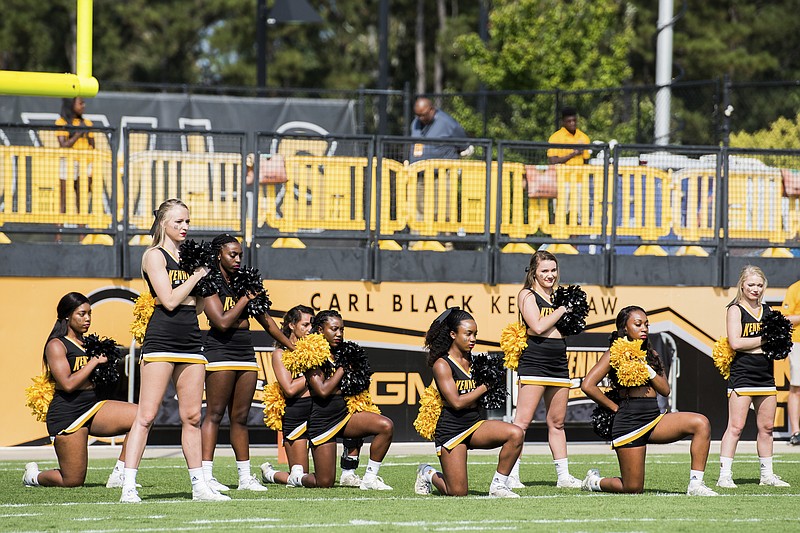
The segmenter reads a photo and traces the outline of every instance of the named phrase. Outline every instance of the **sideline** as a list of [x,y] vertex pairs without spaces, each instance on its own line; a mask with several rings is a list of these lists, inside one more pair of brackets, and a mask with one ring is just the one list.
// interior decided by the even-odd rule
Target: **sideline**
[[[51,445],[39,446],[0,447],[0,460],[40,460],[55,459],[55,454]],[[388,457],[399,457],[407,455],[434,455],[433,443],[428,442],[417,442],[413,443],[392,443]],[[594,443],[568,443],[570,456],[592,454],[597,455],[608,454],[613,457],[613,452],[607,443],[596,442]],[[684,454],[689,456],[690,440],[683,440],[672,444],[648,446],[648,456],[668,454]],[[182,458],[181,446],[151,446],[145,449],[144,458]],[[96,443],[89,447],[89,459],[109,459],[118,457],[121,446]],[[254,445],[250,448],[252,464],[256,464],[260,458],[275,458],[277,454],[277,445]],[[737,450],[737,461],[746,460],[756,456],[756,441],[740,441]],[[547,443],[525,443],[523,456],[551,456]],[[800,455],[800,446],[789,446],[785,440],[776,440],[774,446],[774,454],[778,456],[787,455]],[[229,445],[219,445],[216,450],[216,457],[233,457],[233,451]],[[471,450],[469,455],[496,455],[498,450]],[[712,441],[710,452],[713,456],[719,453],[720,441]],[[362,456],[366,456],[369,445],[367,443],[362,451]]]

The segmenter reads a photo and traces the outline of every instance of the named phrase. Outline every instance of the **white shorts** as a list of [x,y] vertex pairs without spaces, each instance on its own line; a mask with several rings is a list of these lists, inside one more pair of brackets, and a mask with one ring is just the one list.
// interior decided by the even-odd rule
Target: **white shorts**
[[790,386],[800,386],[800,343],[793,343],[793,346],[789,356],[790,370]]

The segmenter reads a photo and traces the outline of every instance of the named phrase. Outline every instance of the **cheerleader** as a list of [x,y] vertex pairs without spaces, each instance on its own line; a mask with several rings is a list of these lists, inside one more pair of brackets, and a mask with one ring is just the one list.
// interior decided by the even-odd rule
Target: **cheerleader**
[[[704,415],[696,413],[680,412],[662,414],[658,406],[657,393],[666,396],[671,392],[659,355],[649,347],[648,338],[649,321],[644,310],[636,306],[629,306],[622,309],[616,317],[616,328],[611,337],[612,344],[616,339],[641,340],[641,349],[646,352],[646,362],[641,363],[647,372],[646,383],[640,386],[625,387],[620,384],[618,374],[611,366],[611,351],[607,350],[583,380],[581,388],[586,395],[600,405],[616,413],[612,428],[612,446],[617,454],[621,477],[601,478],[597,469],[590,469],[582,483],[583,490],[622,493],[642,493],[644,488],[646,444],[669,444],[690,436],[691,468],[687,496],[717,496],[718,494],[706,486],[703,480],[710,444],[710,423]],[[618,390],[621,399],[618,405],[602,393],[597,384],[608,375],[614,389]]]
[[[518,391],[514,424],[525,431],[529,428],[540,400],[544,398],[549,445],[557,473],[557,488],[581,488],[581,482],[569,473],[566,438],[564,424],[569,396],[570,381],[566,353],[566,342],[556,327],[557,321],[569,311],[563,306],[555,307],[551,301],[559,280],[559,270],[556,257],[547,251],[537,251],[532,255],[524,284],[517,297],[518,309],[527,328],[528,340],[527,346],[521,355],[518,368]],[[511,488],[524,488],[519,475],[520,460],[516,460],[508,482]]]
[[484,385],[476,385],[471,373],[472,352],[477,336],[477,326],[472,315],[454,306],[444,312],[431,325],[426,334],[425,345],[429,352],[427,363],[432,368],[435,385],[441,396],[443,405],[433,437],[443,472],[436,471],[431,465],[423,464],[418,467],[415,489],[416,494],[430,494],[433,486],[444,496],[464,496],[468,493],[467,449],[490,449],[501,447],[496,471],[489,488],[489,497],[519,498],[507,485],[508,477],[512,467],[522,451],[524,431],[515,425],[497,420],[486,421],[482,418],[478,406],[478,401],[489,389]]
[[[312,398],[304,374],[293,376],[284,366],[282,358],[286,345],[274,349],[271,360],[273,371],[286,400],[286,405],[282,423],[283,443],[288,462],[292,467],[295,477],[302,477],[303,473],[309,471],[307,426],[311,413]],[[311,332],[314,310],[304,305],[297,305],[284,314],[282,332],[293,344]],[[261,465],[262,478],[263,482],[287,484],[290,473],[276,471],[268,461]]]
[[[228,491],[228,487],[215,479],[213,475],[213,461],[220,423],[227,407],[229,413],[231,445],[234,451],[238,475],[238,490],[267,491],[250,472],[249,441],[247,421],[257,382],[258,370],[249,327],[250,323],[246,311],[247,305],[255,295],[249,293],[238,299],[230,285],[231,279],[241,266],[242,248],[237,239],[226,233],[213,238],[212,247],[217,256],[217,265],[220,281],[217,292],[204,298],[204,310],[211,326],[205,340],[204,354],[208,361],[206,365],[206,415],[201,429],[203,446],[202,455],[202,467],[207,484],[213,489],[221,492]],[[267,332],[281,344],[293,346],[285,337],[272,318],[267,315],[255,317],[264,327]]]
[[736,488],[732,475],[732,462],[751,404],[755,410],[757,427],[757,449],[760,465],[760,485],[783,487],[791,486],[773,472],[773,425],[777,406],[773,362],[765,356],[762,350],[761,319],[771,309],[761,301],[767,286],[767,279],[760,268],[748,265],[742,269],[737,286],[736,298],[728,305],[726,319],[728,343],[736,353],[731,364],[728,386],[728,424],[720,445],[720,474],[716,485],[723,488]]
[[120,502],[138,504],[141,500],[136,489],[136,476],[150,430],[156,417],[169,381],[174,383],[177,395],[182,429],[181,441],[192,487],[192,500],[219,501],[231,499],[206,485],[202,469],[201,408],[206,364],[197,316],[202,310],[202,302],[193,295],[196,284],[210,271],[204,266],[189,274],[179,268],[179,245],[185,240],[189,225],[189,209],[179,199],[169,199],[162,203],[156,212],[152,231],[153,243],[145,252],[142,258],[143,278],[156,301],[156,306],[148,323],[142,348],[139,403],[135,421],[130,431],[125,457],[124,483]]
[[[350,414],[339,386],[345,371],[340,367],[329,373],[325,367],[315,367],[304,373],[313,399],[308,428],[308,433],[316,473],[303,475],[294,468],[288,479],[288,485],[329,488],[333,486],[335,477],[336,438],[357,439],[374,436],[370,447],[370,459],[364,476],[359,486],[361,490],[393,490],[377,474],[391,443],[393,434],[393,422],[387,417],[369,412],[357,412]],[[333,349],[343,341],[344,325],[341,315],[337,311],[329,310],[320,313],[315,317],[312,330],[321,333]]]
[[[84,485],[87,471],[88,455],[88,436],[109,437],[127,433],[130,429],[136,414],[136,406],[132,403],[99,399],[90,378],[95,368],[109,361],[105,356],[88,358],[84,349],[84,336],[91,324],[91,308],[89,300],[81,293],[71,292],[61,298],[57,306],[57,319],[44,348],[43,361],[46,371],[55,383],[55,393],[47,411],[46,422],[48,432],[51,437],[60,468],[40,472],[35,461],[26,465],[22,483],[27,486],[44,486],[75,487]],[[123,464],[122,460],[127,446],[127,436],[123,442],[120,457],[106,484],[109,488],[122,486]]]

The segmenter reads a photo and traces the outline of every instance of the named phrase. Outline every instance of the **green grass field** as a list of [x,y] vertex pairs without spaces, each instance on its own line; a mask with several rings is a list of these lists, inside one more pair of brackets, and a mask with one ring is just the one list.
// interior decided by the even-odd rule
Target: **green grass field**
[[[416,466],[422,461],[438,465],[435,456],[388,456],[381,469],[382,478],[395,489],[390,492],[363,492],[356,488],[298,489],[271,484],[268,493],[230,491],[232,501],[208,503],[192,502],[187,472],[182,459],[144,459],[138,477],[143,504],[118,504],[120,489],[106,489],[104,483],[115,461],[108,459],[91,460],[86,487],[74,489],[24,488],[21,482],[24,461],[0,461],[0,529],[7,531],[117,532],[126,531],[219,531],[270,529],[293,530],[390,531],[683,531],[797,531],[800,527],[800,457],[794,454],[775,455],[775,471],[794,486],[782,489],[759,486],[757,458],[742,454],[733,465],[738,490],[722,490],[719,498],[685,497],[689,466],[688,454],[648,455],[646,491],[644,495],[618,495],[591,493],[555,488],[553,467],[549,456],[524,456],[522,478],[528,488],[517,490],[522,499],[504,500],[486,498],[496,456],[474,454],[470,461],[470,495],[464,498],[414,495],[413,488]],[[572,474],[582,478],[588,468],[598,466],[604,476],[619,474],[614,453],[603,455],[574,455],[570,460]],[[236,473],[232,457],[219,457],[215,463],[215,475],[221,482],[236,486]],[[706,483],[712,487],[718,474],[717,456],[710,457]],[[41,469],[56,467],[55,461],[39,461]],[[251,462],[255,474],[263,457],[254,457]]]

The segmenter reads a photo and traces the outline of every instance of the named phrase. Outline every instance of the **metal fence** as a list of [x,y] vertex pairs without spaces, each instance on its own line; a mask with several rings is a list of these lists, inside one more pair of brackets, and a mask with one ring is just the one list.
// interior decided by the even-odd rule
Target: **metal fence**
[[[632,144],[654,144],[655,112],[657,85],[647,85],[575,90],[445,92],[441,94],[428,94],[436,104],[459,120],[469,135],[480,138],[545,141],[560,125],[560,110],[565,106],[576,106],[580,115],[580,127],[594,140]],[[675,82],[670,86],[669,137],[667,145],[727,145],[732,136],[767,131],[782,117],[796,123],[800,103],[800,80],[769,82],[741,82],[719,79]],[[415,96],[408,83],[402,90],[383,90],[364,88],[345,90],[298,88],[270,88],[134,83],[107,83],[107,87],[113,90],[233,95],[261,97],[343,98],[356,101],[358,134],[407,135],[413,118],[412,106]],[[786,136],[778,132],[764,134],[764,148],[800,148],[786,145]]]
[[[293,275],[336,279],[340,275],[375,281],[431,276],[436,273],[411,273],[396,255],[450,253],[450,260],[436,260],[450,270],[454,261],[472,261],[462,266],[470,276],[491,284],[502,280],[497,268],[505,256],[528,254],[544,244],[556,252],[590,258],[603,267],[605,284],[614,285],[619,278],[618,257],[635,256],[716,258],[719,270],[713,284],[723,284],[724,262],[731,256],[795,257],[800,229],[800,151],[622,144],[567,145],[487,139],[425,140],[425,145],[444,147],[464,156],[451,159],[417,159],[424,151],[419,139],[395,136],[321,136],[257,133],[255,147],[248,146],[246,133],[147,129],[91,130],[96,146],[77,149],[55,147],[60,130],[51,126],[4,125],[0,128],[7,142],[0,146],[0,230],[13,242],[51,242],[70,236],[76,242],[117,246],[125,276],[138,270],[137,259],[147,242],[155,208],[166,198],[181,197],[190,208],[193,234],[201,238],[224,232],[242,235],[253,256],[275,268],[282,249],[324,249],[332,261],[347,265],[354,253],[358,260],[337,273],[313,258],[305,270],[293,264]],[[561,150],[582,149],[586,163],[550,165],[547,158]]]

